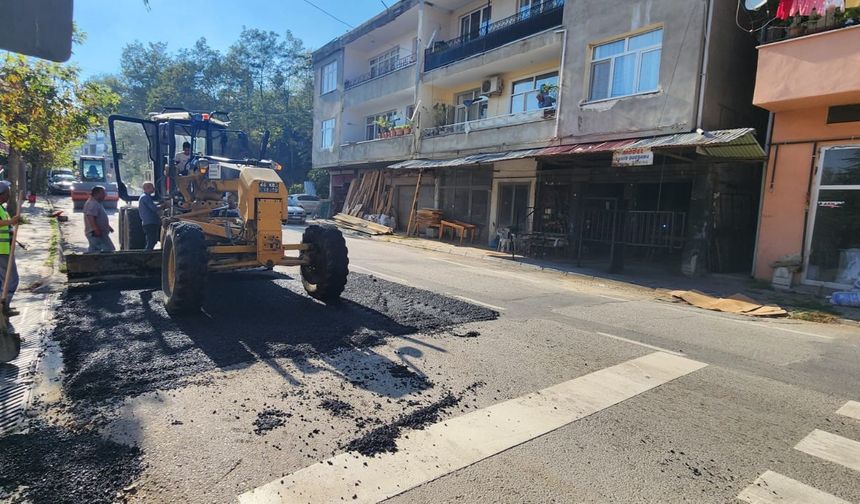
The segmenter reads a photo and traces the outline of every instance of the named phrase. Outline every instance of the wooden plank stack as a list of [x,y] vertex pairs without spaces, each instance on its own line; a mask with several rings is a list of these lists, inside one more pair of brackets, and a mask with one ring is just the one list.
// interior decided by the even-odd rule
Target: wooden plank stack
[[432,228],[439,228],[442,217],[442,210],[430,208],[422,208],[417,211],[416,222],[416,231],[421,229]]
[[333,218],[337,226],[346,229],[374,236],[376,235],[389,234],[393,234],[393,229],[370,221],[342,213],[338,213]]
[[363,173],[360,178],[352,181],[348,190],[342,210],[342,214],[361,218],[366,215],[390,215],[394,198],[393,188],[388,182],[382,169]]

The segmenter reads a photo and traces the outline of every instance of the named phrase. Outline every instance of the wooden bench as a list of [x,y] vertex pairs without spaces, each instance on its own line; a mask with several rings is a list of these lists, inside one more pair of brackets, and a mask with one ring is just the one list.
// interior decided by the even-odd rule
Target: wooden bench
[[472,224],[467,223],[454,220],[443,220],[440,221],[439,237],[440,241],[444,237],[446,229],[450,229],[453,236],[459,235],[460,240],[460,244],[462,244],[465,237],[468,233],[470,236],[470,243],[475,241],[477,230],[477,226]]

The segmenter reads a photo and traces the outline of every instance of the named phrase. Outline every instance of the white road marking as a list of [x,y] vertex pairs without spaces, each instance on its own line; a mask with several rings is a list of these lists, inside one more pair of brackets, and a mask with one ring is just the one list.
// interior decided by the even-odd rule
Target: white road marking
[[751,325],[760,328],[777,330],[793,334],[797,334],[807,336],[828,340],[833,340],[833,337],[776,326],[765,322],[756,322],[736,319],[729,316],[711,315],[702,311],[704,310],[693,307],[685,308],[676,307],[669,305],[664,305],[664,307],[689,314],[697,315],[702,317],[733,322],[746,325]]
[[600,297],[617,301],[627,302],[632,300],[631,299],[621,298],[607,295],[599,294],[593,294],[595,295],[599,297]]
[[836,413],[845,416],[858,420],[860,420],[860,402],[854,401],[849,401],[841,407]]
[[505,311],[506,308],[479,301],[474,299],[458,295],[448,294],[458,299],[475,304],[489,308],[498,311]]
[[366,457],[351,453],[342,453],[238,496],[240,504],[294,502],[336,502],[375,503],[394,496],[545,434],[704,367],[704,363],[660,352],[651,354],[585,375],[549,388],[434,424],[422,430],[412,431],[397,441],[398,452]]
[[738,495],[738,499],[753,504],[850,504],[849,502],[772,471],[766,471]]
[[361,266],[353,264],[348,265],[352,268],[361,270],[383,279],[407,285],[410,285],[410,282],[404,279],[390,275],[385,274],[377,272]]
[[683,357],[686,355],[681,352],[673,351],[657,346],[652,345],[642,342],[607,333],[601,332],[596,332],[596,334],[633,344],[647,348]]
[[794,448],[800,451],[828,461],[836,463],[852,469],[856,471],[860,471],[860,442],[855,441],[844,437],[816,429],[799,442]]

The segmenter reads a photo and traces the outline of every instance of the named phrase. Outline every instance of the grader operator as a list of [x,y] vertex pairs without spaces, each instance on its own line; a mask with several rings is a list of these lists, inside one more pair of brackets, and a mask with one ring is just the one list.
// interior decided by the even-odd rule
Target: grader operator
[[[344,290],[348,273],[348,254],[342,234],[333,226],[308,225],[299,244],[282,244],[282,221],[287,217],[288,191],[277,172],[280,168],[275,162],[264,159],[268,134],[264,135],[258,153],[252,153],[246,133],[230,129],[224,113],[205,114],[173,109],[150,115],[148,119],[111,116],[109,122],[119,196],[128,204],[139,198],[144,180],[153,180],[162,214],[161,250],[143,251],[143,232],[136,208],[129,204],[120,209],[119,235],[120,251],[111,253],[71,254],[66,257],[69,280],[73,282],[103,280],[120,277],[152,275],[159,271],[167,311],[172,314],[198,311],[206,294],[206,280],[209,273],[279,266],[299,266],[304,287],[309,295],[324,302],[335,302]],[[187,158],[175,155],[184,142],[190,142],[192,155]]]

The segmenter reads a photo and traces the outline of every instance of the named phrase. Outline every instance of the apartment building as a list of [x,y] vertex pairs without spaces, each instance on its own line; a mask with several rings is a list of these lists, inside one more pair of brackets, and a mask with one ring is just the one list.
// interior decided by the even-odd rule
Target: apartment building
[[[784,26],[774,25],[768,30],[765,43],[760,46],[754,104],[773,112],[769,154],[763,187],[763,202],[754,273],[757,278],[769,281],[775,277],[783,286],[793,282],[819,287],[842,289],[850,288],[860,275],[860,54],[856,49],[860,44],[860,7],[855,1],[853,13],[829,26],[810,28],[802,25]],[[780,272],[775,272],[774,263],[786,267]]]
[[763,152],[754,134],[764,121],[751,104],[755,58],[754,38],[735,26],[735,5],[709,0],[629,0],[608,6],[602,0],[447,0],[433,1],[405,0],[313,53],[317,84],[313,165],[330,170],[334,199],[343,198],[352,179],[365,170],[385,169],[397,195],[393,212],[403,226],[416,190],[417,172],[423,173],[417,206],[441,208],[447,217],[478,225],[482,240],[491,244],[500,232],[517,234],[531,252],[582,258],[612,258],[620,265],[626,245],[628,258],[665,256],[676,265],[683,255],[686,271],[750,269]]
[[108,152],[109,149],[108,144],[109,139],[106,135],[104,130],[97,129],[88,132],[84,141],[73,153],[75,156],[84,155],[102,155]]

